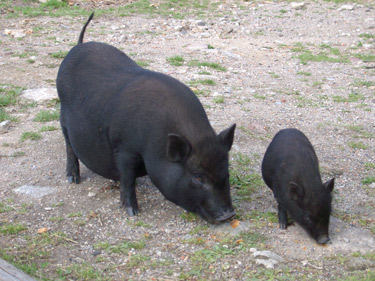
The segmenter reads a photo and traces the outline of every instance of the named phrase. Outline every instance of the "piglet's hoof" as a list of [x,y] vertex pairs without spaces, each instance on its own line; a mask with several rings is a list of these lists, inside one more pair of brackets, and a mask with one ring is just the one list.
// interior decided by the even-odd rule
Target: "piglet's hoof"
[[126,211],[129,216],[134,216],[138,214],[138,210],[135,209],[131,207],[126,207]]
[[71,184],[73,183],[78,184],[80,183],[80,177],[70,176],[68,178],[68,183]]
[[279,224],[279,228],[285,230],[287,228],[287,224],[281,223]]

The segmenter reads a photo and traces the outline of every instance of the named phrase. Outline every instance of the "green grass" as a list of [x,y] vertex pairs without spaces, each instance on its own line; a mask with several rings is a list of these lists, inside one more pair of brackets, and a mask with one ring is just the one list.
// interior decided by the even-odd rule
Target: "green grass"
[[194,86],[198,84],[212,86],[216,85],[216,82],[214,80],[210,79],[200,79],[196,80],[193,80],[188,82],[188,83],[190,86]]
[[34,140],[32,141],[38,140],[42,138],[41,134],[40,134],[36,132],[26,132],[22,133],[22,134],[20,138],[20,141],[23,142],[27,140]]
[[19,233],[27,229],[28,228],[20,224],[15,224],[5,223],[1,225],[0,226],[0,234],[5,235],[14,235]]
[[297,57],[300,61],[302,64],[306,64],[309,62],[321,62],[340,63],[349,63],[349,59],[345,56],[332,57],[327,54],[323,52],[322,52],[318,54],[314,54],[310,52],[306,52],[308,53],[301,54]]
[[16,104],[18,102],[18,98],[23,89],[22,87],[11,86],[7,85],[1,85],[0,88],[0,107],[5,107],[7,106]]
[[202,62],[198,60],[193,60],[189,62],[188,65],[194,67],[206,67],[219,71],[226,72],[227,70],[226,68],[222,66],[218,63],[210,62]]
[[369,147],[362,142],[358,142],[350,141],[349,143],[348,141],[348,146],[353,149],[366,149]]
[[39,131],[42,132],[50,131],[54,131],[57,130],[57,127],[53,126],[42,126]]
[[184,58],[181,56],[175,56],[167,58],[167,62],[172,65],[175,66],[182,66],[184,62]]
[[224,102],[224,97],[222,96],[218,96],[213,98],[213,102],[217,104],[223,104]]
[[359,37],[361,38],[365,38],[370,39],[375,38],[375,34],[362,33],[364,34],[360,34]]
[[333,101],[336,102],[345,102],[343,103],[357,102],[363,100],[364,100],[364,96],[360,94],[354,93],[350,93],[347,98],[340,96],[334,95],[336,96],[332,96]]
[[183,211],[180,215],[181,218],[186,221],[189,222],[197,221],[197,220],[199,216],[197,214],[190,212]]
[[360,59],[365,62],[375,62],[375,55],[372,53],[368,54],[355,54],[354,56]]
[[66,277],[70,280],[88,280],[86,281],[95,280],[110,280],[108,279],[104,279],[103,274],[102,272],[97,269],[97,267],[84,263],[80,264],[75,264],[65,267],[59,268],[57,271],[58,277],[59,275],[59,280],[67,280]]
[[56,110],[51,111],[45,110],[43,110],[39,112],[33,120],[36,122],[42,122],[42,123],[59,120],[59,116],[60,116],[59,112]]
[[136,62],[140,67],[147,68],[150,64],[148,61],[144,60],[137,60]]
[[109,253],[123,254],[127,254],[128,253],[130,249],[134,249],[139,250],[145,248],[146,244],[144,240],[140,240],[142,241],[124,241],[118,244],[111,244],[108,242],[100,242],[93,245],[94,249],[99,250],[103,250]]
[[367,184],[365,185],[371,184],[375,182],[375,176],[370,176],[365,178],[360,182],[363,184]]
[[355,79],[354,82],[354,86],[361,87],[370,87],[375,86],[375,81],[367,81],[359,79]]
[[298,71],[300,72],[297,72],[297,75],[310,76],[313,74],[309,72]]
[[57,51],[59,52],[54,52],[49,55],[53,58],[60,59],[66,58],[65,57],[68,53],[68,51]]
[[0,122],[2,122],[6,120],[15,121],[17,121],[17,118],[13,117],[6,112],[5,109],[4,110],[1,106],[0,108]]

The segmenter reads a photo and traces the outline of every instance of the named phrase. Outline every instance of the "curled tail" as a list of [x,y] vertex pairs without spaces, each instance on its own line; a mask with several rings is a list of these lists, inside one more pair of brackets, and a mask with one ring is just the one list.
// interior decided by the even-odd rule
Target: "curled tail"
[[83,39],[86,28],[92,19],[94,15],[94,11],[90,16],[87,21],[83,27],[79,37],[78,44],[82,43],[83,41]]

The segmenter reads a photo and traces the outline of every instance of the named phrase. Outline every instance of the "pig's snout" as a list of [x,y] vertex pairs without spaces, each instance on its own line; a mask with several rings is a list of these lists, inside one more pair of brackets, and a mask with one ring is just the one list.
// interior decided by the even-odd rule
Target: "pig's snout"
[[221,223],[226,221],[230,219],[234,216],[235,216],[235,211],[232,209],[224,211],[222,215],[216,218],[215,217],[215,221],[218,223]]
[[319,236],[318,236],[316,240],[318,244],[325,244],[331,239],[327,236],[329,235],[324,234]]

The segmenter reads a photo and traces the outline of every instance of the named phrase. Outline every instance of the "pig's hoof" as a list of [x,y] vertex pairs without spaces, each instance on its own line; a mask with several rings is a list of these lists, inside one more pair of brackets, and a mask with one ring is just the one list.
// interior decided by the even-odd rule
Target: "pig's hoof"
[[80,177],[72,176],[68,176],[68,183],[71,184],[73,183],[78,184],[80,183]]
[[287,224],[283,223],[280,223],[279,226],[279,228],[285,230],[287,228]]
[[126,207],[126,211],[129,216],[134,216],[138,214],[138,210],[131,207]]

